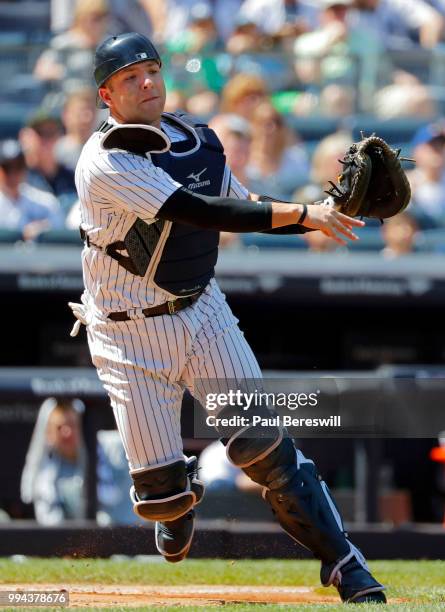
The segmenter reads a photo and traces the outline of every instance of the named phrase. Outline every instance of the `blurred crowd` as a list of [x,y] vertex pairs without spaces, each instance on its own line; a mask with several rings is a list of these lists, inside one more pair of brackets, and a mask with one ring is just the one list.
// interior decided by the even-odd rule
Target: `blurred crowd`
[[[308,202],[321,200],[329,182],[341,172],[338,160],[356,137],[353,119],[365,114],[379,121],[413,120],[404,133],[403,153],[416,159],[409,172],[414,197],[406,212],[382,226],[370,222],[368,246],[388,258],[423,249],[443,251],[445,244],[439,230],[445,230],[445,124],[441,120],[442,104],[440,88],[434,87],[425,70],[445,47],[445,0],[75,0],[35,0],[37,4],[47,3],[49,16],[47,45],[36,58],[31,77],[41,93],[38,106],[24,120],[16,138],[3,138],[0,131],[0,236],[43,241],[48,232],[78,229],[79,214],[73,174],[82,146],[107,114],[96,109],[92,69],[95,46],[108,34],[136,30],[150,36],[161,50],[167,89],[166,111],[185,110],[210,122],[223,143],[232,171],[251,191],[290,201]],[[316,231],[301,237],[273,237],[273,245],[295,246],[317,252],[337,250],[337,245]],[[239,249],[250,242],[243,237],[227,234],[222,237],[222,246]],[[325,132],[311,137],[300,128],[328,121]]]

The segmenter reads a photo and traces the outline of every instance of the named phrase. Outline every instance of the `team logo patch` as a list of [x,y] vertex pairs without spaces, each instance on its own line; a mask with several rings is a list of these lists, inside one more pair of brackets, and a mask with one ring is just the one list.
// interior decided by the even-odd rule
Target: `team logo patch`
[[147,59],[148,56],[146,52],[141,52],[143,53],[139,53],[135,54],[136,59],[140,60]]
[[206,168],[205,168],[199,172],[191,173],[186,177],[194,180],[194,183],[189,183],[188,188],[191,189],[198,189],[198,188],[210,185],[210,181],[209,179],[205,180],[201,180],[201,175],[208,169]]

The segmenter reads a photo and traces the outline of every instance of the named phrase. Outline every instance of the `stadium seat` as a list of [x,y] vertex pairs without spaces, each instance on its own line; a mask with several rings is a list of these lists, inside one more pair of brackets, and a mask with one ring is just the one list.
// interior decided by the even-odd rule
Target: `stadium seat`
[[20,129],[24,124],[27,118],[36,107],[25,102],[21,103],[10,103],[0,102],[0,140],[16,137]]
[[44,232],[40,234],[37,241],[40,243],[51,244],[71,244],[81,246],[82,244],[78,231],[72,230],[62,229],[64,230],[51,230]]
[[421,232],[417,235],[416,242],[416,251],[423,252],[434,252],[445,253],[445,228],[437,228],[433,229],[426,229]]
[[22,240],[23,239],[21,230],[0,228],[0,243],[14,243]]
[[[395,118],[388,120],[382,120],[371,116],[357,115],[354,119],[352,130],[354,141],[361,140],[360,131],[363,131],[365,136],[369,136],[374,132],[395,147],[409,144],[418,129],[429,123],[427,120],[415,118]],[[402,151],[407,154],[406,150]]]
[[314,141],[318,143],[318,141],[332,133],[336,132],[340,124],[339,118],[329,118],[320,116],[298,117],[289,114],[286,118],[287,123],[293,130],[297,132],[304,141]]
[[50,31],[50,6],[49,2],[35,2],[27,0],[19,3],[10,1],[0,2],[0,30],[10,35],[20,33],[24,36],[24,42],[39,41],[48,40],[48,35]]

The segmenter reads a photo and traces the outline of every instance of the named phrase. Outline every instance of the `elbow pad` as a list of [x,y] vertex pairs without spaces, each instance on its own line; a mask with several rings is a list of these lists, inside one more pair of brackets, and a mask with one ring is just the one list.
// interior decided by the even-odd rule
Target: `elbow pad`
[[239,233],[264,231],[272,228],[272,204],[268,202],[253,202],[236,198],[208,196],[191,192],[182,186],[168,198],[158,212],[157,217],[161,219],[187,224],[206,229],[218,231],[226,231]]

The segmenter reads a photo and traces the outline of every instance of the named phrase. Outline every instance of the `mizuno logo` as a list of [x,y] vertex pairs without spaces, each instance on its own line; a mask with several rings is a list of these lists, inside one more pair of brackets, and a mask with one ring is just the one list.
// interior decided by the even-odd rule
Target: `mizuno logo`
[[200,178],[203,173],[208,169],[206,168],[204,168],[201,172],[197,173],[192,173],[187,176],[187,178],[189,178],[193,179],[196,183],[200,182]]

